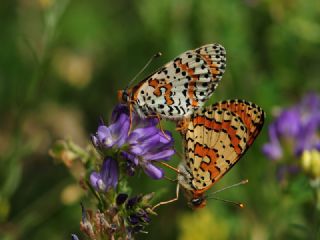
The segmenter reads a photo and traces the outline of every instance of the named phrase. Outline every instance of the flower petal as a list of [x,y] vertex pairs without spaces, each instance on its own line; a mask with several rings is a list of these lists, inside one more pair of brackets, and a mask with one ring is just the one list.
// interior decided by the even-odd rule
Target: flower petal
[[99,147],[100,142],[96,136],[92,134],[91,133],[91,137],[92,145],[93,143],[94,147],[98,148],[96,147]]
[[145,155],[144,156],[145,159],[157,161],[162,160],[169,160],[170,157],[175,154],[175,150],[171,149],[166,149],[168,150],[159,151],[161,152],[152,153],[148,153]]
[[106,186],[106,190],[110,188],[111,187],[115,188],[117,186],[118,182],[118,165],[117,161],[111,158],[112,157],[107,157],[104,161],[101,170],[101,176],[103,181]]
[[110,147],[114,145],[114,141],[113,141],[110,129],[104,125],[100,125],[102,126],[99,126],[97,132],[97,136],[98,140],[103,146]]
[[269,158],[273,160],[277,160],[281,158],[282,156],[282,150],[280,145],[274,142],[271,142],[264,145],[262,150],[265,155]]
[[129,117],[129,110],[127,106],[128,105],[122,104],[117,104],[112,113],[112,115],[111,119],[112,123],[114,123],[118,121],[120,117],[127,117],[125,116]]
[[282,111],[280,115],[277,119],[275,123],[276,131],[278,133],[278,137],[283,137],[287,138],[296,137],[301,127],[300,113],[296,107],[292,107],[292,108]]
[[90,175],[90,182],[93,188],[95,188],[95,190],[100,191],[104,191],[106,190],[106,186],[101,177],[100,173],[94,172],[93,171]]
[[160,179],[164,177],[164,173],[163,169],[157,167],[150,163],[146,164],[145,164],[143,168],[145,173],[149,176],[154,179]]
[[133,130],[128,138],[128,142],[132,144],[133,144],[140,141],[140,142],[143,141],[151,136],[153,136],[157,134],[159,130],[159,129],[156,128],[152,126],[151,127],[143,128],[138,128],[134,130]]
[[165,135],[160,131],[160,142],[164,144],[173,144],[173,138],[171,132],[167,131],[164,131]]
[[159,143],[160,138],[159,134],[154,134],[156,135],[149,136],[149,138],[145,138],[142,140],[138,139],[137,142],[131,144],[130,152],[140,156],[144,155],[144,154],[152,149],[159,148],[160,141]]
[[296,145],[295,152],[297,155],[301,155],[304,150],[310,150],[314,148],[316,148],[320,141],[319,137],[317,133],[320,128],[320,113],[318,114],[314,114],[309,116],[309,119],[305,119],[305,123],[304,123],[298,136]]
[[126,152],[122,151],[124,152],[121,152],[121,156],[125,159],[129,161],[130,161],[136,165],[138,165],[139,161],[138,163],[138,157],[136,155]]
[[156,127],[156,126],[159,122],[158,118],[150,118],[152,117],[144,118],[140,118],[140,116],[138,114],[134,113],[133,116],[133,120],[132,125],[133,123],[133,128],[143,128],[152,127]]
[[130,124],[129,119],[125,119],[124,121],[120,121],[110,125],[109,127],[114,140],[114,145],[118,146],[116,147],[121,147],[127,140]]

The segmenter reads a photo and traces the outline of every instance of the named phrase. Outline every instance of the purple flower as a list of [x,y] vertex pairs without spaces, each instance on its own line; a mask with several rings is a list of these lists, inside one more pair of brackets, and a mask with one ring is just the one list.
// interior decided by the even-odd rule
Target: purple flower
[[151,219],[147,210],[146,209],[150,207],[149,203],[148,203],[150,199],[148,195],[142,196],[143,195],[139,195],[132,197],[127,200],[125,206],[126,211],[125,212],[129,214],[126,218],[127,228],[128,233],[130,234],[134,234],[142,231],[151,221]]
[[288,152],[296,156],[300,156],[304,150],[319,149],[320,151],[320,140],[319,136],[320,124],[320,98],[314,94],[309,94],[298,104],[282,111],[272,124],[269,125],[269,137],[270,141],[263,146],[263,151],[266,156],[271,159],[277,160],[283,157],[284,152]]
[[124,105],[117,105],[113,111],[111,121],[111,125],[107,126],[101,121],[100,125],[98,128],[96,135],[92,135],[92,141],[95,147],[99,149],[109,148],[114,147],[118,148],[122,146],[125,142],[128,135],[129,130],[130,126],[130,120],[128,108]]
[[139,218],[141,222],[148,223],[151,221],[151,220],[148,213],[143,209],[139,209],[139,210],[136,214]]
[[277,160],[278,159],[282,158],[282,150],[280,142],[278,136],[276,126],[276,122],[275,122],[270,125],[268,130],[269,134],[270,142],[265,144],[262,149],[263,153],[271,159]]
[[95,147],[102,152],[112,149],[116,152],[119,152],[121,157],[126,160],[126,171],[131,177],[134,173],[136,167],[140,166],[148,176],[154,179],[158,179],[163,178],[164,174],[162,169],[154,165],[154,162],[169,160],[171,156],[176,152],[173,149],[173,139],[170,132],[166,131],[164,137],[164,133],[156,127],[158,123],[158,119],[154,118],[147,118],[143,119],[139,118],[137,114],[132,113],[132,124],[130,133],[130,116],[128,108],[126,105],[118,105],[114,110],[112,114],[111,123],[108,127],[102,123],[99,127],[96,134],[92,136],[92,141]]
[[136,214],[132,214],[128,216],[128,219],[127,219],[130,224],[135,225],[139,223],[139,218]]
[[127,210],[132,209],[142,200],[142,196],[140,195],[136,195],[138,196],[135,196],[127,200],[126,204],[126,208]]
[[278,136],[295,137],[299,134],[300,127],[301,123],[300,118],[300,113],[299,108],[295,107],[292,108],[287,110],[282,111],[279,117],[278,116],[279,121],[274,122],[275,126],[276,133]]
[[314,94],[311,94],[305,97],[300,105],[301,119],[301,128],[298,136],[296,152],[297,154],[301,155],[304,150],[310,150],[315,149],[320,150],[320,140],[319,136],[320,124],[320,97]]
[[118,174],[119,176],[118,169],[118,162],[112,158],[110,157],[106,157],[108,158],[105,158],[101,168],[99,172],[92,172],[90,176],[90,181],[92,186],[98,191],[102,191],[106,192],[107,191],[111,188],[115,189],[118,183]]
[[[128,139],[129,147],[130,145],[128,152],[131,153],[127,155],[128,159],[135,164],[139,164],[147,175],[154,179],[158,179],[162,178],[164,174],[162,169],[157,167],[152,163],[155,161],[165,161],[170,159],[170,157],[176,152],[172,149],[173,145],[173,139],[170,133],[166,131],[167,138],[159,129],[154,127],[148,127],[144,129],[137,129],[132,132]],[[141,132],[144,131],[144,134]]]
[[270,142],[263,146],[263,153],[271,159],[276,160],[281,159],[283,154],[283,150],[281,144],[281,140],[285,140],[286,143],[291,144],[292,140],[297,138],[300,133],[301,127],[300,112],[298,107],[296,106],[283,110],[274,122],[270,125],[268,130]]

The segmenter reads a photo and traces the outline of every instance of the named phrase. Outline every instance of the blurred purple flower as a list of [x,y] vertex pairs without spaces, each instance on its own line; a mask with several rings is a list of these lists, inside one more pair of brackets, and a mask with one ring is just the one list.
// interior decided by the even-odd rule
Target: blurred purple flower
[[137,114],[133,113],[131,132],[129,134],[130,124],[130,116],[128,108],[126,105],[119,105],[113,110],[111,121],[111,125],[107,126],[101,123],[96,134],[92,136],[92,141],[95,147],[103,152],[104,149],[110,149],[112,148],[120,151],[121,155],[127,162],[126,166],[128,175],[133,175],[137,166],[141,167],[147,175],[154,179],[161,179],[164,175],[163,170],[152,164],[156,161],[164,161],[169,160],[171,156],[176,152],[173,149],[173,139],[170,132],[166,131],[164,136],[163,132],[156,127],[158,123],[158,119],[154,118],[148,118],[142,119],[137,116]]
[[92,186],[98,191],[107,191],[111,188],[115,189],[118,183],[118,174],[119,176],[118,169],[118,162],[112,158],[110,157],[106,157],[99,172],[92,172],[90,176],[90,181]]
[[314,94],[311,94],[305,97],[300,105],[301,119],[301,129],[299,133],[297,144],[296,153],[300,155],[305,150],[310,150],[315,149],[320,150],[320,140],[319,136],[320,124],[320,97]]
[[263,153],[271,159],[280,159],[282,156],[282,150],[280,142],[278,138],[277,130],[276,125],[277,125],[276,122],[275,122],[270,125],[268,130],[269,134],[270,142],[265,144],[262,149]]
[[282,111],[280,114],[269,127],[269,137],[270,141],[263,146],[263,151],[266,156],[271,159],[277,160],[282,158],[284,149],[284,143],[289,144],[289,149],[293,155],[300,156],[304,150],[310,150],[315,148],[320,150],[320,140],[319,136],[320,124],[320,97],[315,94],[309,94],[304,97],[302,101],[298,104]]

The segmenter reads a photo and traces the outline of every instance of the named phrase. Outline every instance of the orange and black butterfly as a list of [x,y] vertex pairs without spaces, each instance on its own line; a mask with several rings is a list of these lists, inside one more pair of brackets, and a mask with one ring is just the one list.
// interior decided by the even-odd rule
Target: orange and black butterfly
[[205,206],[206,202],[205,192],[209,189],[229,171],[238,161],[252,144],[260,132],[264,123],[265,115],[264,111],[258,106],[252,103],[241,100],[229,100],[227,101],[219,102],[211,106],[199,110],[193,114],[188,123],[186,132],[184,137],[185,151],[185,158],[178,168],[181,173],[178,176],[178,182],[185,192],[190,204],[195,208]]
[[179,187],[183,189],[189,204],[192,208],[200,208],[205,206],[207,198],[206,192],[232,168],[244,154],[253,143],[260,132],[264,123],[265,113],[260,107],[252,103],[242,100],[227,100],[199,110],[192,114],[186,122],[183,134],[184,142],[185,155],[183,160],[178,167],[178,180],[177,197],[169,201],[158,204],[154,207],[178,200]]
[[224,47],[219,44],[207,44],[196,49],[187,51],[178,56],[173,60],[164,65],[160,70],[154,73],[134,86],[117,92],[120,102],[130,105],[130,110],[136,111],[141,118],[151,117],[155,117],[173,120],[180,120],[189,117],[195,111],[203,106],[213,93],[221,79],[226,67],[226,53]]

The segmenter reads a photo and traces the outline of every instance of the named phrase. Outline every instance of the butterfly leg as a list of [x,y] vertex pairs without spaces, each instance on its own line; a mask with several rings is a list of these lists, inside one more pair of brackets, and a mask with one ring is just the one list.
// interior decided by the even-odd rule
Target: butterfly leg
[[167,140],[170,140],[170,137],[166,134],[165,133],[162,126],[161,121],[161,119],[159,115],[157,113],[156,117],[158,118],[159,122],[159,127],[161,131]]
[[159,163],[168,168],[174,171],[179,174],[180,174],[180,170],[174,167],[173,167],[170,165],[164,162],[159,162]]
[[127,104],[129,105],[129,115],[130,123],[129,127],[128,136],[130,135],[132,128],[132,124],[133,120],[132,122],[133,114],[132,115],[133,110],[132,103]]
[[178,184],[177,183],[176,192],[176,197],[167,201],[160,202],[154,206],[152,207],[152,211],[153,211],[157,208],[162,205],[164,205],[177,201],[179,197],[179,189],[180,185]]
[[164,176],[164,178],[172,182],[177,182],[179,180],[175,179],[172,179],[166,176]]
[[156,115],[150,115],[147,117],[151,118],[155,117],[156,118],[159,120],[159,127],[162,133],[165,137],[166,139],[170,140],[170,137],[166,134],[165,133],[162,126],[161,122],[161,118],[159,114],[154,114]]

